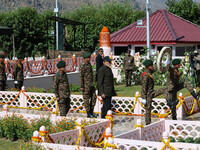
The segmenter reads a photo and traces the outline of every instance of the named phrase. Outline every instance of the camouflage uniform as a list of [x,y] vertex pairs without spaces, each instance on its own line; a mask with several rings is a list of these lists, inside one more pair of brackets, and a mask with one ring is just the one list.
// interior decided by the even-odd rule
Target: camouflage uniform
[[23,85],[24,78],[23,73],[23,66],[22,62],[18,61],[18,62],[14,64],[13,74],[14,78],[14,81],[18,81],[18,84],[15,84],[15,88],[19,90],[21,90],[21,88]]
[[6,83],[6,78],[7,80],[5,70],[5,66],[4,62],[0,62],[0,91],[5,91]]
[[171,65],[168,70],[167,79],[167,92],[165,93],[165,97],[172,112],[172,119],[174,120],[178,119],[176,117],[176,106],[178,103],[179,102],[177,98],[177,92],[182,89],[184,88],[188,88],[186,89],[191,93],[193,92],[193,88],[191,82],[190,84],[189,80],[185,80],[185,82],[181,82],[179,81],[180,75],[180,74],[177,68],[173,67],[172,69]]
[[94,107],[96,103],[96,99],[95,88],[93,82],[93,72],[92,67],[89,61],[88,64],[84,63],[82,63],[79,70],[80,80],[80,84],[81,88],[84,88],[83,95],[84,105],[87,112],[93,113]]
[[147,70],[142,74],[141,81],[142,84],[141,97],[142,98],[147,100],[145,108],[146,112],[145,117],[146,126],[147,125],[151,123],[151,113],[152,103],[152,99],[160,95],[164,94],[164,93],[166,89],[167,88],[162,88],[155,90],[154,89],[154,80],[152,74],[152,73],[156,71],[156,67],[153,68],[155,69],[151,72]]
[[123,62],[123,66],[125,70],[125,75],[127,86],[130,86],[131,85],[131,81],[132,75],[134,68],[134,57],[132,56],[127,56],[129,55],[125,56]]
[[54,75],[54,83],[53,85],[54,91],[56,98],[59,98],[58,104],[60,112],[60,116],[66,116],[66,115],[68,112],[70,108],[70,92],[68,80],[67,74],[65,72],[62,74],[61,75],[59,71]]

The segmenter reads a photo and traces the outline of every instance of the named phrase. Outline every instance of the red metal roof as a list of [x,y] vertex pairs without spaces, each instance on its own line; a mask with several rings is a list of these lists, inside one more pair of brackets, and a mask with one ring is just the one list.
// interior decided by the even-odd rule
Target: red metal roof
[[[165,10],[162,9],[155,12],[150,15],[150,36],[151,44],[156,44],[163,43],[161,44],[167,43],[165,44],[186,43],[200,43],[200,27],[188,21],[169,12]],[[146,44],[146,28],[137,27],[136,28],[137,24],[136,22],[132,24],[112,34],[111,34],[110,38],[111,44],[128,44]],[[141,26],[146,26],[146,18],[143,18],[143,25]]]

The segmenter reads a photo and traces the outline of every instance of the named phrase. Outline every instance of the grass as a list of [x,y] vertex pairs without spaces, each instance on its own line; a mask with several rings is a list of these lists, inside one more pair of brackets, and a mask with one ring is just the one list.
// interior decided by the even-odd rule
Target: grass
[[15,141],[11,141],[4,138],[0,138],[0,150],[5,150],[14,149],[18,148],[21,144],[21,142]]
[[[136,85],[129,87],[125,87],[125,85],[118,85],[116,86],[115,87],[116,92],[119,98],[120,97],[134,97],[136,92],[139,91],[141,93],[142,86],[140,85]],[[183,93],[184,97],[188,96],[190,95],[188,91],[186,90],[188,89],[183,89],[179,91],[178,94],[181,92]],[[163,87],[167,87],[165,86],[154,86],[154,89],[158,89]],[[164,98],[164,96],[162,95],[158,97],[156,98]]]

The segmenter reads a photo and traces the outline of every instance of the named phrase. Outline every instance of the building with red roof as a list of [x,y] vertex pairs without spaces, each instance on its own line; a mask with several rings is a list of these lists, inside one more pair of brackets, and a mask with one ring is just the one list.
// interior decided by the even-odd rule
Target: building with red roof
[[[184,52],[190,52],[200,48],[200,26],[194,24],[180,17],[165,10],[162,9],[155,12],[150,15],[150,33],[151,55],[158,50],[159,52],[163,46],[170,46],[173,51],[173,56],[184,56]],[[112,53],[115,55],[119,55],[124,52],[131,48],[133,54],[138,53],[144,53],[140,50],[146,47],[146,27],[141,27],[146,25],[146,18],[143,18],[143,24],[141,26],[137,26],[137,22],[134,23],[110,35],[110,40],[112,48]]]

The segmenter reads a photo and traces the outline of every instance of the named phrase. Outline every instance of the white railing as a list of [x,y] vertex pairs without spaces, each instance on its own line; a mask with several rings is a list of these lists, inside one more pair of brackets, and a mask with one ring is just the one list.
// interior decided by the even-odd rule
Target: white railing
[[[77,69],[83,61],[83,57],[76,57],[74,56],[70,58],[63,58],[59,57],[55,59],[47,59],[44,57],[40,60],[31,60],[29,61],[26,57],[24,61],[23,60],[24,76],[27,76],[27,74],[29,71],[31,75],[43,75],[45,72],[46,70],[49,74],[53,74],[57,72],[58,71],[57,66],[56,66],[59,61],[62,60],[66,62],[66,66],[65,70],[68,72],[73,72],[77,70]],[[13,74],[13,67],[16,62],[12,60],[5,59],[5,62],[6,72],[9,76],[9,74]],[[92,65],[95,65],[96,63],[96,56],[92,55],[90,61]],[[12,78],[12,75],[11,76]]]
[[[8,106],[16,108],[38,109],[44,109],[51,110],[56,107],[55,100],[55,95],[51,93],[42,93],[24,92],[24,87],[23,87],[19,94],[18,92],[6,91],[0,91],[0,104],[8,104]],[[129,114],[134,114],[143,115],[145,114],[145,110],[138,101],[136,103],[136,98],[134,97],[113,97],[112,100],[112,110],[116,112],[120,113],[124,115]],[[177,118],[181,119],[182,118],[191,114],[198,112],[200,108],[197,102],[193,105],[194,101],[193,97],[190,96],[185,98],[185,103],[178,108],[177,111]],[[152,113],[158,116],[159,116],[161,112],[167,113],[170,110],[167,104],[165,99],[153,99],[154,101],[152,104]],[[71,105],[71,110],[76,111],[85,111],[83,97],[82,95],[71,95],[71,102],[70,107]],[[94,110],[96,112],[101,114],[101,110],[102,104],[100,100],[102,100],[101,97],[98,97],[96,103]],[[142,98],[138,98],[139,102]],[[193,111],[192,112],[192,107],[194,107]],[[170,117],[170,114],[167,116]],[[188,113],[191,112],[193,113]]]
[[[195,139],[200,137],[200,121],[192,121],[168,120],[162,119],[162,120],[152,124],[143,127],[139,127],[136,129],[119,135],[114,138],[114,143],[122,150],[130,150],[135,148],[135,150],[147,149],[148,150],[161,150],[164,146],[168,146],[164,149],[167,150],[169,149],[169,145],[173,147],[175,149],[185,149],[183,150],[190,149],[199,150],[200,146],[200,144],[191,143],[187,143],[175,142],[177,143],[170,142],[166,144],[168,141],[170,136],[174,137],[177,141],[180,137],[185,139],[189,137],[191,137]],[[138,138],[133,138],[134,136]],[[162,142],[165,141],[166,143]]]

